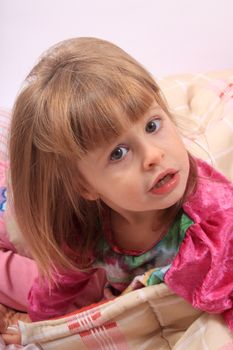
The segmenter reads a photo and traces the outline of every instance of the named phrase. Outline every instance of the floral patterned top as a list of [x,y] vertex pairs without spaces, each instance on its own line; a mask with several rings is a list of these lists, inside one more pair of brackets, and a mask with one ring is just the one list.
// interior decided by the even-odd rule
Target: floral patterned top
[[107,281],[115,295],[123,291],[131,285],[131,289],[139,288],[140,282],[139,276],[143,277],[146,272],[153,270],[147,280],[146,285],[157,284],[163,282],[164,277],[179,249],[180,245],[185,237],[185,233],[189,226],[193,224],[193,222],[183,211],[173,223],[169,230],[163,236],[158,242],[157,240],[150,249],[145,251],[126,251],[122,250],[113,244],[111,237],[112,233],[107,220],[105,233],[100,241],[97,254],[97,259],[94,264],[94,266],[103,268],[106,272]]

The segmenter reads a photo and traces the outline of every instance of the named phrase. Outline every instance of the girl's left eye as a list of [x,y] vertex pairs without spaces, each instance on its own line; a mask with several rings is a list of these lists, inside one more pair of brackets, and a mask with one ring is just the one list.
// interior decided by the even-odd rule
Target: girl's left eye
[[119,146],[117,147],[111,152],[110,157],[110,161],[118,161],[125,157],[128,152],[128,148],[125,146]]
[[159,119],[155,119],[151,120],[146,124],[145,131],[148,133],[152,133],[159,130],[161,125],[161,120]]

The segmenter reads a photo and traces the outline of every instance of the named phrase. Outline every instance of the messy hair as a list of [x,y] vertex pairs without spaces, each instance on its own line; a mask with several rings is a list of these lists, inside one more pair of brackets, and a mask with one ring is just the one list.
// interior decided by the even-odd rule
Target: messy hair
[[[151,75],[142,66],[123,50],[109,42],[94,38],[74,38],[57,44],[46,52],[28,75],[14,105],[10,139],[11,182],[15,212],[20,229],[27,242],[33,257],[37,262],[42,273],[51,276],[58,266],[82,268],[88,266],[100,234],[98,228],[101,222],[101,212],[99,203],[86,200],[81,196],[84,181],[78,169],[78,160],[89,151],[102,144],[111,141],[144,115],[155,101],[169,114],[166,104],[157,85]],[[195,170],[192,165],[188,187],[192,188]]]

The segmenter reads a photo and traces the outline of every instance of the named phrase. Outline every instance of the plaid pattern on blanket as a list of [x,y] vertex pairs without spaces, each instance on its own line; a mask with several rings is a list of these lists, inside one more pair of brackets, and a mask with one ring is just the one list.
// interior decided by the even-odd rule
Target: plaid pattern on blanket
[[114,350],[120,349],[124,350],[135,349],[149,350],[153,349],[168,350],[228,350],[233,349],[233,338],[220,315],[209,315],[196,310],[189,304],[181,298],[173,294],[165,284],[161,284],[140,289],[112,300],[56,320],[26,324],[20,323],[20,327],[23,337],[23,344],[37,343],[45,350],[77,350],[95,350],[99,349]]

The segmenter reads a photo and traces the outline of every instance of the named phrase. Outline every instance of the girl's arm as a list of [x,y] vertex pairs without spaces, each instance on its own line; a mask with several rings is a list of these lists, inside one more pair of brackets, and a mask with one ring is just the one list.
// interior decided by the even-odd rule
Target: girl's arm
[[29,293],[29,315],[32,321],[36,321],[43,320],[64,315],[65,314],[83,306],[89,305],[100,300],[102,298],[103,290],[103,286],[105,279],[102,271],[82,272],[67,271],[66,273],[59,273],[56,277],[56,282],[50,287],[47,281],[42,281],[38,277],[35,281]]
[[0,303],[12,308],[22,311],[26,312],[27,308],[28,300],[27,300],[29,291],[37,275],[37,268],[35,262],[31,259],[20,255],[11,250],[0,249]]
[[191,303],[195,308],[212,313],[222,313],[233,332],[233,236],[233,206],[220,212],[216,212],[212,215],[210,214],[207,220],[191,226],[188,231],[184,241],[170,269],[165,276],[165,283],[176,293]]
[[38,269],[36,263],[31,259],[20,255],[11,250],[1,247],[0,252],[0,303],[17,310],[25,312],[29,311],[29,314],[32,320],[41,320],[59,316],[76,309],[98,301],[103,297],[103,288],[105,281],[104,273],[101,271],[87,273],[79,272],[69,272],[57,275],[57,284],[49,288],[49,284],[40,282],[38,278]]

